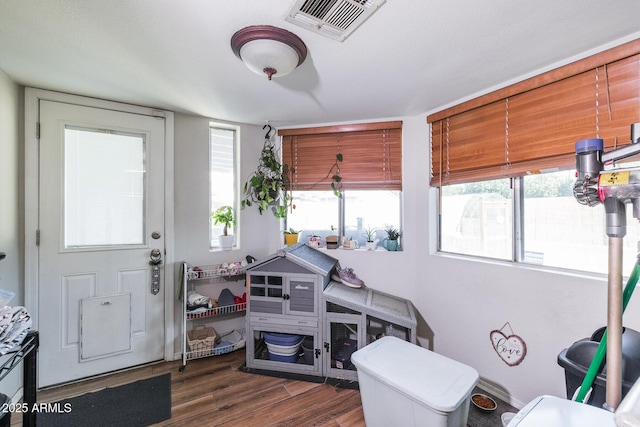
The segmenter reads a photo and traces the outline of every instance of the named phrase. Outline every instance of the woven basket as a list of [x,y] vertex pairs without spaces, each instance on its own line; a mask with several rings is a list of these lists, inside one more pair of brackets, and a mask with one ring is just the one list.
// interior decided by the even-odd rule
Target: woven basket
[[202,357],[212,355],[217,335],[216,330],[212,327],[207,327],[200,325],[187,333],[187,341],[188,347],[191,357]]

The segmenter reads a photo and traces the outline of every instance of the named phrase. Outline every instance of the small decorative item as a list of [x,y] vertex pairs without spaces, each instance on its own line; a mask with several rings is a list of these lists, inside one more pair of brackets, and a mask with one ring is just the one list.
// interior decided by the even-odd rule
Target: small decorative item
[[301,231],[297,231],[290,227],[288,231],[284,231],[285,242],[286,246],[291,246],[297,243],[298,242],[299,232]]
[[367,251],[371,251],[376,249],[379,239],[376,239],[376,234],[377,230],[375,228],[367,227],[369,228],[365,229],[362,235],[366,240],[365,247]]
[[210,220],[214,220],[214,224],[224,224],[223,234],[219,236],[220,245],[222,249],[227,250],[232,249],[234,241],[234,236],[228,233],[229,228],[236,223],[236,220],[231,206],[222,206],[210,214]]
[[356,240],[348,239],[346,237],[344,238],[343,239],[343,249],[351,250],[356,249],[359,247],[358,243]]
[[[500,329],[491,331],[490,338],[493,348],[499,356],[507,365],[512,367],[520,364],[526,355],[527,351],[526,345],[523,339],[514,333],[508,321]],[[503,332],[507,326],[509,330],[509,335]]]
[[320,248],[325,246],[325,240],[320,237],[321,236],[315,236],[315,235],[309,237],[308,246],[315,248]]
[[387,226],[384,230],[387,234],[387,237],[382,240],[382,246],[386,248],[389,251],[398,251],[399,247],[398,240],[401,235],[401,233],[398,229],[391,226]]
[[[339,236],[337,235],[331,234],[333,235],[326,236],[325,240],[327,249],[337,249],[339,244]],[[332,224],[331,226],[331,230],[332,232],[336,229],[335,228]]]

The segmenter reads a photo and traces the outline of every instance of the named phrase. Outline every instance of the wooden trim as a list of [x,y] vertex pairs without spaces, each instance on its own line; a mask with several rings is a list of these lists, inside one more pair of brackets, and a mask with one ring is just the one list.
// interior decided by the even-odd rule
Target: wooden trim
[[338,133],[375,130],[392,129],[401,129],[403,122],[401,121],[389,121],[387,122],[366,123],[356,124],[349,124],[317,127],[290,129],[278,129],[278,136],[296,136],[318,134]]
[[487,104],[519,94],[572,76],[621,59],[640,53],[640,38],[614,48],[592,55],[588,57],[533,77],[487,94],[462,103],[427,116],[427,122],[430,123],[483,106]]

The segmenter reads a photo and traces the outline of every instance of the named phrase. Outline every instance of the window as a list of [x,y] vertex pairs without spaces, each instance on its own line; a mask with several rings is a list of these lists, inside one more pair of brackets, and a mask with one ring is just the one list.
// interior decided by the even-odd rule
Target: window
[[329,234],[332,226],[337,229],[339,222],[339,198],[335,196],[332,191],[293,191],[292,193],[295,209],[287,215],[287,228],[292,228],[301,231],[303,235],[312,235],[325,236]]
[[144,135],[128,134],[111,131],[66,127],[64,147],[65,166],[64,183],[65,204],[64,213],[64,248],[75,248],[97,246],[137,245],[144,244],[145,227],[144,214],[145,193],[144,189],[145,165],[145,144]]
[[504,179],[479,183],[451,185],[443,187],[441,199],[440,240],[440,247],[442,251],[508,260],[513,258],[513,246],[512,242],[513,222],[512,218],[513,200],[509,179]]
[[[362,247],[366,240],[363,235],[367,229],[378,229],[376,237],[382,240],[384,227],[389,226],[401,229],[402,159],[402,122],[371,123],[313,128],[280,130],[279,135],[283,136],[283,161],[291,170],[290,187],[295,208],[287,217],[287,227],[303,231],[303,236],[336,234],[358,241]],[[337,198],[332,189],[332,184],[338,188],[341,196]],[[339,183],[331,179],[336,174],[340,176]],[[339,153],[343,160],[335,162]]]
[[[559,267],[589,272],[606,273],[608,268],[608,238],[605,228],[605,212],[602,204],[593,207],[589,207],[579,204],[574,197],[572,191],[576,179],[575,170],[566,171],[523,177],[523,216],[522,261],[548,266]],[[640,237],[640,227],[637,220],[632,218],[632,206],[627,204],[626,211],[627,232],[623,242],[623,274],[630,274],[636,261],[637,249],[636,245]]]
[[[221,125],[211,124],[209,135],[209,151],[210,193],[209,197],[210,203],[210,213],[224,205],[233,207],[237,219],[237,170],[237,148],[238,132],[237,128]],[[223,231],[223,224],[214,224],[212,220],[209,225],[210,249],[220,249],[219,237]],[[228,234],[236,234],[236,227],[232,227]],[[238,244],[237,235],[234,246]]]
[[[440,228],[440,251],[478,256],[595,273],[606,273],[608,268],[608,237],[605,230],[605,213],[602,205],[588,207],[578,203],[572,193],[575,180],[575,170],[569,170],[514,178],[514,185],[510,185],[510,179],[487,181],[469,184],[460,184],[443,187],[441,200],[442,214]],[[636,245],[640,238],[640,224],[633,217],[632,208],[629,204],[626,209],[627,233],[624,239],[623,260],[623,273],[630,273],[636,261],[637,251]],[[513,221],[515,215],[519,220]]]
[[[427,120],[431,125],[431,185],[438,188],[440,197],[439,250],[593,272],[606,272],[608,238],[605,231],[604,206],[584,207],[573,198],[576,159],[575,142],[594,137],[603,139],[605,153],[630,144],[630,127],[640,115],[640,40],[635,40],[428,116]],[[624,267],[629,272],[635,260],[638,222],[631,218],[631,208],[627,208],[627,233]]]
[[366,241],[365,232],[368,228],[377,230],[375,234],[376,239],[382,240],[383,238],[387,237],[383,230],[387,226],[392,226],[395,228],[400,228],[401,208],[402,204],[401,191],[393,190],[354,190],[350,191],[345,191],[344,197],[345,203],[345,229],[344,236],[350,239],[358,241],[360,247],[364,247]]
[[[315,235],[322,236],[333,234],[339,234],[349,239],[357,241],[360,247],[365,247],[365,230],[375,230],[375,239],[379,239],[378,246],[386,234],[383,230],[387,226],[391,225],[400,229],[401,208],[402,204],[401,191],[393,190],[347,190],[342,192],[342,196],[338,199],[332,191],[296,191],[292,192],[296,208],[287,216],[287,226],[302,231],[302,235],[307,236]],[[344,221],[339,221],[339,214],[341,210],[345,212]],[[342,232],[338,232],[339,224],[344,224]]]

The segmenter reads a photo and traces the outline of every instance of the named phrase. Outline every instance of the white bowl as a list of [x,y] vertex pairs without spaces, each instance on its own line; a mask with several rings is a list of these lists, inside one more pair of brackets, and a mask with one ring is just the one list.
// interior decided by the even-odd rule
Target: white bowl
[[507,427],[508,425],[511,421],[516,415],[516,413],[510,412],[506,412],[501,415],[501,419],[503,427]]

